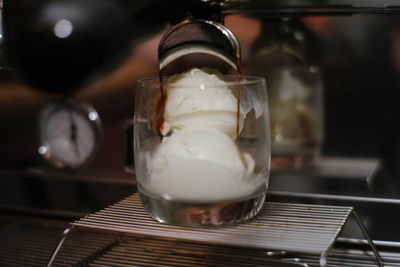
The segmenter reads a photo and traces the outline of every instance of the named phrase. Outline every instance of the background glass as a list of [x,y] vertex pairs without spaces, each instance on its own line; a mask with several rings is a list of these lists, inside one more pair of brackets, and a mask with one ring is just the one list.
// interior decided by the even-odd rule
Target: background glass
[[320,153],[323,135],[323,88],[319,69],[315,66],[307,66],[303,66],[278,68],[274,70],[270,70],[266,75],[268,79],[268,89],[271,119],[272,151],[272,169],[291,168],[300,168],[308,166],[316,160]]

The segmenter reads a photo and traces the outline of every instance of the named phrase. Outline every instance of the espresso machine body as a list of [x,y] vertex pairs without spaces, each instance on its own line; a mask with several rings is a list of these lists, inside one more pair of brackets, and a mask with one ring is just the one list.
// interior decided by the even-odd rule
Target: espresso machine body
[[[241,48],[241,66],[243,74],[266,77],[272,123],[272,166],[267,201],[350,206],[354,207],[382,254],[391,256],[389,263],[395,266],[400,262],[400,235],[397,229],[400,219],[400,112],[398,107],[400,79],[400,3],[396,1],[264,1],[260,0],[248,1],[138,1],[110,0],[36,1],[12,0],[2,2],[2,19],[0,101],[1,145],[0,158],[0,245],[17,251],[10,256],[0,252],[0,265],[8,266],[19,257],[21,266],[44,266],[68,223],[116,202],[137,191],[132,156],[132,124],[135,83],[137,79],[158,75],[157,51],[161,36],[168,28],[187,18],[202,19],[224,24],[238,38]],[[45,114],[53,104],[72,100],[88,103],[93,107],[102,123],[95,141],[98,146],[91,159],[80,168],[57,168],[43,156],[42,126],[46,125]],[[142,237],[124,237],[120,240],[110,233],[84,233],[76,240],[77,244],[93,244],[93,239],[100,240],[77,266],[94,263],[96,259],[120,244],[141,244],[145,247],[137,253],[145,255],[159,252],[153,247],[155,240]],[[189,256],[204,260],[208,252],[201,253],[173,242],[179,248],[170,254],[182,259]],[[350,251],[364,251],[362,242],[357,244],[344,240],[344,255],[354,257],[356,264],[362,264],[362,257]],[[187,59],[201,66],[211,65],[227,69],[223,62],[195,55]],[[37,249],[38,233],[47,238],[49,246],[39,253]],[[22,253],[42,259],[35,265],[22,257]],[[224,248],[213,248],[218,253],[207,258],[227,257]],[[236,253],[248,253],[255,259],[260,255],[238,247]],[[282,84],[297,87],[297,92],[281,90]],[[295,95],[297,101],[281,102]],[[307,262],[307,258],[297,254],[300,262]],[[312,91],[307,91],[302,84],[312,85]],[[23,243],[33,244],[22,252]],[[67,253],[66,261],[75,257]],[[180,64],[171,68],[181,69]],[[184,58],[179,64],[187,63]]]

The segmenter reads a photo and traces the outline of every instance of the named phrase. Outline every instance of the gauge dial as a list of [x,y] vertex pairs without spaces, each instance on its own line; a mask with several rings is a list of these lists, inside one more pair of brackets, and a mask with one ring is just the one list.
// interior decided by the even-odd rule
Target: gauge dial
[[41,145],[38,150],[39,154],[56,168],[76,169],[86,165],[92,161],[99,147],[101,131],[100,120],[98,114],[92,106],[87,103],[81,102],[67,102],[52,106],[46,109],[41,118]]

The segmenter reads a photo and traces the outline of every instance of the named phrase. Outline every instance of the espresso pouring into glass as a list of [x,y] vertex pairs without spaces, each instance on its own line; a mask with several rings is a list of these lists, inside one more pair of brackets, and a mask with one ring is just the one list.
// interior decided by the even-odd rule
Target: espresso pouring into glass
[[[264,78],[240,75],[240,47],[234,35],[222,25],[208,21],[185,20],[166,33],[159,46],[160,78],[139,80],[136,91],[134,124],[135,130],[134,144],[136,172],[141,199],[149,215],[161,222],[180,225],[218,225],[243,221],[256,215],[263,205],[267,189],[270,155],[269,122],[267,99]],[[236,70],[237,75],[223,75],[216,70],[193,68],[181,74],[176,74],[170,77],[163,77],[163,71],[166,66],[177,58],[193,53],[208,54],[220,58]],[[188,36],[187,29],[193,34]]]

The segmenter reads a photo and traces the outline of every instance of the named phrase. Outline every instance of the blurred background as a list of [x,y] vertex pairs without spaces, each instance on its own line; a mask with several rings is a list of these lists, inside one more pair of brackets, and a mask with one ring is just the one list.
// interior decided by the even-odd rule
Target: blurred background
[[[274,3],[260,5],[260,1],[253,1],[243,7],[223,10],[224,23],[238,39],[241,45],[243,74],[266,77],[271,111],[273,155],[269,190],[271,200],[355,206],[374,239],[399,242],[400,234],[397,230],[400,206],[400,88],[400,8],[395,5],[350,6],[344,5],[317,4],[305,1],[303,6],[291,4],[290,0],[281,5]],[[135,83],[139,78],[158,76],[158,46],[163,34],[182,14],[165,18],[168,23],[160,23],[153,16],[145,21],[152,26],[129,48],[110,45],[110,51],[116,54],[125,49],[117,64],[88,82],[82,83],[74,87],[68,83],[70,73],[63,69],[61,78],[57,79],[58,74],[45,71],[54,68],[49,58],[56,59],[61,50],[54,54],[46,55],[44,50],[35,50],[37,40],[23,39],[24,23],[31,17],[22,12],[6,18],[3,36],[10,36],[7,52],[2,53],[3,67],[0,72],[0,209],[8,214],[26,214],[60,218],[70,220],[111,204],[135,191],[135,181],[129,137],[125,135],[133,120]],[[40,118],[47,106],[63,101],[69,97],[89,103],[96,109],[101,120],[102,137],[99,141],[99,148],[90,164],[81,169],[69,170],[53,168],[38,152],[40,145]],[[193,56],[190,60],[193,65],[211,65],[219,67],[221,63]],[[103,16],[98,27],[102,32],[112,19]],[[27,68],[15,68],[15,63],[24,62],[21,58],[30,60]],[[43,90],[34,89],[44,79]],[[107,40],[113,40],[113,34],[107,32]],[[293,86],[293,91],[281,89],[289,85]],[[81,61],[89,60],[82,51]],[[81,64],[78,60],[74,65],[78,70]],[[112,43],[124,42],[116,37]],[[20,0],[21,6],[28,4]],[[27,53],[21,56],[21,49]]]

